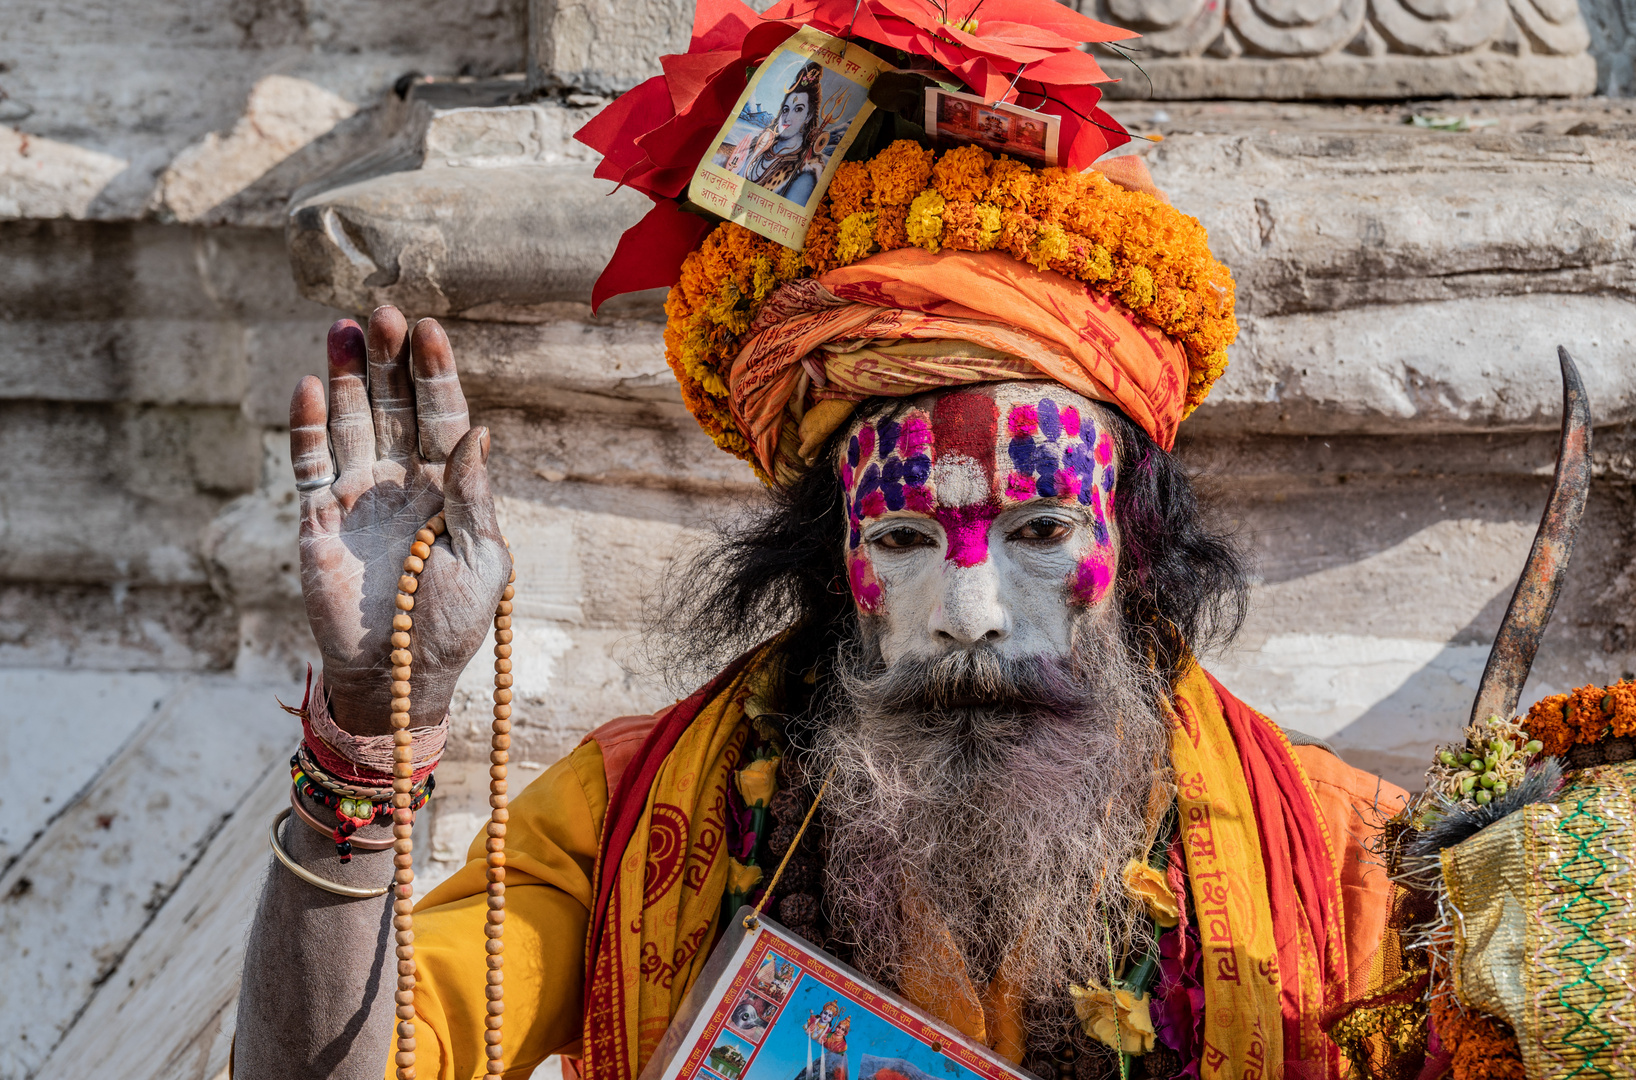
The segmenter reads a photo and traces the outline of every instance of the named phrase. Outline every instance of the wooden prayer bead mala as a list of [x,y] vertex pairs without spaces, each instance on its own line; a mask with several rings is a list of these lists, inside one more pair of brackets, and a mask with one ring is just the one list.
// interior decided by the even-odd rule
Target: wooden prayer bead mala
[[[410,727],[410,702],[412,613],[419,576],[436,540],[447,529],[441,513],[419,530],[402,567],[391,638],[391,727],[394,738],[394,923],[398,977],[395,997],[398,1041],[395,1063],[397,1080],[415,1080],[413,884],[412,811],[410,806],[413,766]],[[495,682],[490,762],[490,821],[487,827],[487,919],[485,927],[487,963],[486,1076],[502,1075],[503,973],[503,929],[505,917],[505,840],[508,817],[507,773],[511,722],[511,616],[515,577],[514,566],[493,620],[495,635]]]

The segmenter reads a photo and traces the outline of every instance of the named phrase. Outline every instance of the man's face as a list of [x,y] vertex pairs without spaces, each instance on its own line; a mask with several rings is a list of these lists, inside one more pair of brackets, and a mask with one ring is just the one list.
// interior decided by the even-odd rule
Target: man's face
[[1100,405],[1049,382],[1009,382],[913,398],[886,416],[854,426],[839,462],[848,511],[847,562],[853,601],[878,640],[882,661],[936,657],[983,643],[1004,657],[1063,656],[1070,650],[1076,619],[1110,604],[1119,543],[1110,513],[1116,465],[1114,442]]

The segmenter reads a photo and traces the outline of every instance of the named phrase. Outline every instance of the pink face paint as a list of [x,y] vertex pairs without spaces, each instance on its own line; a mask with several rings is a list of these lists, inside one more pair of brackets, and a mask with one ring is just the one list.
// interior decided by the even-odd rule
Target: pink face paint
[[1062,406],[1047,392],[1009,407],[1002,421],[998,403],[986,394],[956,391],[937,398],[929,416],[918,408],[898,417],[863,424],[850,442],[841,470],[849,521],[848,579],[859,610],[873,614],[885,600],[861,537],[866,524],[889,513],[903,510],[932,516],[944,529],[947,560],[961,567],[977,566],[989,557],[989,533],[1002,509],[1042,497],[1077,503],[1089,509],[1093,530],[1091,543],[1070,574],[1068,585],[1073,601],[1092,605],[1107,596],[1114,578],[1114,557],[1105,512],[1105,492],[1112,490],[1112,437],[1073,406]]
[[871,562],[862,550],[848,552],[847,563],[850,589],[859,609],[868,614],[873,614],[878,610],[883,599],[883,591],[875,576]]
[[1098,464],[1105,467],[1110,465],[1113,458],[1113,441],[1110,433],[1101,432],[1096,439],[1095,450],[1095,456]]
[[866,614],[877,610],[884,597],[862,540],[863,527],[868,521],[892,511],[911,510],[929,514],[936,500],[929,485],[931,462],[928,452],[932,442],[931,428],[925,413],[917,410],[900,420],[887,419],[864,424],[849,442],[840,468],[848,519],[848,580],[857,604]]
[[977,504],[972,506],[952,507],[938,507],[932,515],[944,529],[947,540],[946,559],[962,567],[972,567],[988,559],[988,531],[1000,509],[990,504]]
[[946,559],[964,567],[975,566],[988,558],[988,529],[1000,511],[995,472],[996,448],[999,420],[997,403],[986,395],[955,391],[936,400],[931,420],[936,442],[933,470],[937,499],[933,516],[945,530],[947,542]]
[[1008,473],[1005,492],[1006,498],[1017,502],[1021,502],[1035,497],[1036,492],[1033,478],[1014,471]]
[[1106,548],[1098,546],[1079,561],[1072,578],[1071,587],[1074,599],[1077,603],[1089,606],[1097,604],[1106,597],[1111,587],[1113,576],[1110,564],[1111,554]]

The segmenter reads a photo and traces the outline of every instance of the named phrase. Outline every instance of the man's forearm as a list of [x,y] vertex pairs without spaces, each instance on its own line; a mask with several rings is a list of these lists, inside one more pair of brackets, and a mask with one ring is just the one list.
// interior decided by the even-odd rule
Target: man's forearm
[[[234,1074],[237,1080],[308,1080],[320,1076],[351,1080],[381,1080],[388,1065],[398,961],[392,935],[390,894],[367,899],[346,898],[308,884],[270,856],[268,877],[251,930],[239,1000],[234,1053]],[[390,883],[393,851],[355,851],[350,863],[341,863],[332,842],[292,815],[280,827],[281,844],[295,862],[337,885],[372,888]],[[383,835],[390,829],[372,827],[359,835]]]

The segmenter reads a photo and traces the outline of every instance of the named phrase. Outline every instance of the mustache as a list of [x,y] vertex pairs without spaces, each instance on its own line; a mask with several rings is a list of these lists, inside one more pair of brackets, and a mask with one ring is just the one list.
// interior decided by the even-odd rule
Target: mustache
[[1063,715],[1083,708],[1086,678],[1075,656],[1003,656],[986,645],[932,657],[906,657],[890,664],[855,656],[841,666],[841,674],[849,695],[876,708],[896,712],[960,710],[978,708]]

